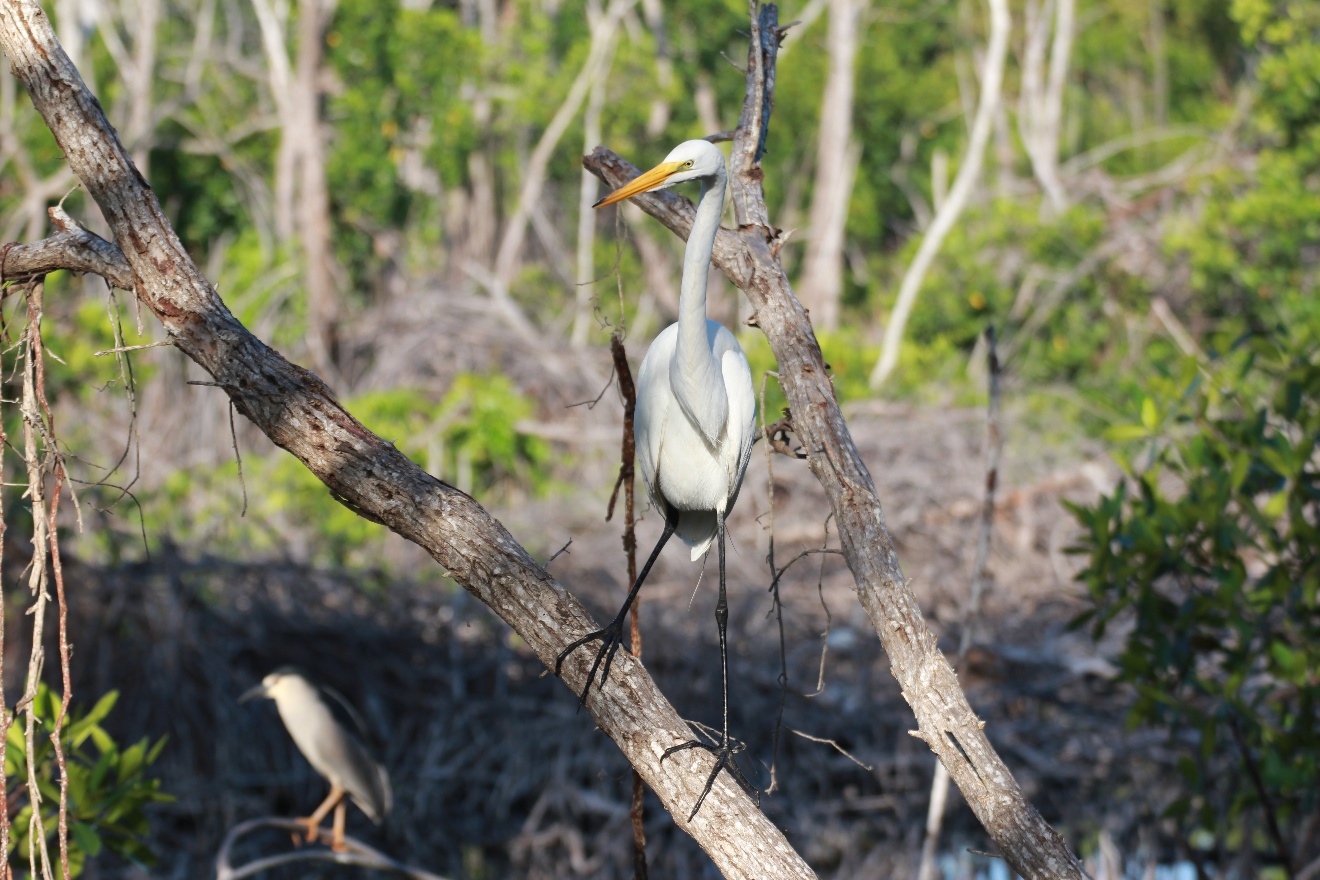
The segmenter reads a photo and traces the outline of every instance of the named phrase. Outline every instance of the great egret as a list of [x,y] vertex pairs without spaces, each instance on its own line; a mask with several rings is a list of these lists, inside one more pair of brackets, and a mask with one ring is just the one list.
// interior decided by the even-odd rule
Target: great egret
[[661,332],[647,351],[638,375],[634,433],[638,459],[650,501],[665,517],[663,532],[615,619],[609,625],[572,643],[559,654],[555,672],[573,650],[591,641],[602,640],[582,695],[583,702],[603,661],[602,687],[621,642],[624,619],[651,567],[670,537],[675,534],[692,548],[691,560],[699,559],[718,539],[719,587],[716,616],[719,631],[723,692],[723,723],[719,741],[714,746],[694,740],[666,750],[661,759],[684,749],[703,748],[716,756],[716,764],[688,820],[695,816],[721,769],[726,768],[749,794],[756,795],[732,758],[742,747],[729,737],[725,518],[735,502],[748,463],[755,432],[755,399],[749,363],[732,332],[706,316],[707,274],[723,208],[726,174],[722,152],[707,140],[691,140],[678,145],[660,164],[596,203],[595,207],[607,206],[636,195],[696,179],[702,186],[684,258],[678,321]]
[[314,844],[320,833],[319,823],[331,809],[335,810],[333,825],[332,849],[337,852],[344,851],[345,794],[349,795],[373,823],[379,824],[391,808],[392,796],[388,776],[384,768],[372,758],[357,738],[334,718],[321,696],[321,690],[293,667],[284,667],[267,675],[263,680],[240,697],[239,703],[263,697],[273,700],[286,727],[298,748],[316,771],[332,785],[329,795],[310,817],[297,821],[307,827],[306,840]]

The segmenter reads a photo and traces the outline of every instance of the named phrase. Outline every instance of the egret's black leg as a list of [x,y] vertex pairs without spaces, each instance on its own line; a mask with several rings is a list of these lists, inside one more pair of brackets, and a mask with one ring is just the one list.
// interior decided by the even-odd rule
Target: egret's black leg
[[593,641],[599,640],[603,643],[591,668],[579,702],[579,711],[584,704],[591,685],[604,660],[604,668],[600,683],[601,688],[609,674],[610,667],[622,641],[623,622],[643,583],[663,548],[676,529],[678,518],[678,510],[671,508],[667,513],[662,535],[644,565],[619,612],[612,622],[602,629],[590,633],[572,643],[560,652],[556,660],[555,673],[559,676],[562,663],[576,648]]
[[734,756],[745,748],[745,744],[730,739],[729,728],[728,668],[727,633],[728,608],[726,589],[725,544],[725,525],[723,515],[716,511],[719,567],[719,592],[716,611],[721,657],[723,696],[723,723],[720,740],[714,745],[695,740],[668,749],[662,754],[661,763],[673,753],[697,747],[710,752],[716,757],[716,762],[690,815],[688,821],[694,818],[712,787],[720,771],[725,768],[745,792],[759,804],[759,792],[750,784],[734,761]]

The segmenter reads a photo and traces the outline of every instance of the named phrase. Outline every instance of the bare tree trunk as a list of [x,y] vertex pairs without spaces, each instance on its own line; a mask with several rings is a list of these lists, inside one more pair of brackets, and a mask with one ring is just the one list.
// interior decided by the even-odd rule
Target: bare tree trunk
[[870,385],[873,390],[881,387],[897,366],[904,330],[924,278],[939,249],[963,210],[977,181],[999,101],[1011,22],[1006,0],[987,0],[990,14],[990,32],[981,84],[981,92],[966,152],[948,197],[940,207],[901,283],[898,296],[883,337],[881,355],[870,377]]
[[479,89],[473,104],[474,123],[481,134],[483,148],[472,151],[468,163],[468,175],[471,182],[471,198],[467,206],[465,235],[458,264],[463,265],[467,260],[486,265],[494,250],[498,224],[497,201],[493,169],[488,149],[492,140],[490,130],[493,113],[492,101],[489,95]]
[[[1059,174],[1059,154],[1063,113],[1063,102],[1073,35],[1075,0],[1043,0],[1028,0],[1025,21],[1026,43],[1022,60],[1022,83],[1019,104],[1019,130],[1034,172],[1044,191],[1049,212],[1056,215],[1067,207],[1067,194]],[[1047,43],[1050,43],[1048,75],[1044,73]]]
[[697,75],[697,82],[693,99],[701,129],[709,135],[723,130],[716,96],[708,75],[702,72]]
[[125,73],[128,88],[124,135],[134,160],[144,175],[150,174],[148,161],[151,145],[151,136],[154,125],[153,85],[156,77],[157,33],[161,15],[161,0],[135,0],[130,15],[125,16],[126,21],[131,21],[134,35],[132,65]]
[[334,381],[334,340],[337,305],[330,240],[331,232],[320,111],[321,97],[319,79],[323,55],[323,33],[333,8],[333,0],[298,0],[298,50],[295,64],[291,66],[287,46],[287,23],[269,0],[253,0],[267,60],[269,85],[280,126],[280,142],[276,156],[274,204],[274,221],[277,238],[286,246],[298,242],[304,259],[307,299],[306,347],[314,370]]
[[[647,28],[656,44],[656,94],[652,101],[646,128],[647,134],[652,137],[657,137],[667,127],[671,113],[668,91],[673,81],[673,65],[663,18],[663,5],[661,0],[641,0],[642,9]],[[588,150],[597,143],[599,139],[591,142]]]
[[540,198],[546,179],[548,167],[554,151],[585,98],[589,88],[595,80],[605,75],[613,56],[615,35],[619,21],[637,0],[611,0],[599,27],[593,27],[588,57],[564,100],[539,140],[528,161],[515,209],[506,227],[495,261],[495,274],[503,284],[508,285],[517,273],[528,222],[535,202]]
[[999,199],[1006,199],[1011,197],[1014,191],[1014,170],[1015,154],[1005,101],[1001,101],[996,111],[994,134],[995,138],[996,180],[995,196]]
[[800,285],[800,298],[810,312],[814,326],[833,331],[838,325],[840,299],[842,295],[845,230],[852,187],[860,153],[851,136],[856,52],[860,40],[859,27],[866,0],[829,0],[829,32],[827,42],[830,64],[823,97],[818,141],[816,170],[809,224],[810,233]]
[[86,45],[95,23],[84,16],[85,4],[80,0],[54,0],[59,37],[61,42],[75,65],[88,70],[88,83],[90,87],[95,88],[93,73],[85,55]]
[[[596,178],[583,168],[581,175],[579,195],[575,283],[575,310],[570,339],[572,348],[580,350],[585,347],[592,317],[595,279],[594,250],[596,227],[593,206],[599,186]],[[607,77],[601,74],[592,80],[584,116],[584,154],[601,141],[600,121]],[[588,18],[594,38],[597,29],[605,26],[598,0],[588,4]],[[614,52],[614,41],[609,39],[607,55],[601,65],[602,71],[608,71],[612,63]]]
[[281,244],[286,244],[293,238],[295,229],[296,179],[297,146],[295,138],[291,136],[295,115],[292,92],[293,74],[287,50],[287,19],[280,18],[270,0],[252,0],[262,39],[262,44],[267,63],[267,73],[271,97],[281,129],[281,140],[276,155],[274,182],[273,212],[275,233]]
[[284,138],[298,137],[299,190],[297,212],[300,238],[306,266],[308,306],[306,340],[313,365],[329,381],[334,381],[336,360],[335,343],[338,303],[334,282],[329,195],[325,164],[323,132],[321,122],[321,91],[319,83],[323,59],[324,31],[333,12],[334,0],[299,0],[299,33],[293,106],[298,120],[294,132],[284,131]]

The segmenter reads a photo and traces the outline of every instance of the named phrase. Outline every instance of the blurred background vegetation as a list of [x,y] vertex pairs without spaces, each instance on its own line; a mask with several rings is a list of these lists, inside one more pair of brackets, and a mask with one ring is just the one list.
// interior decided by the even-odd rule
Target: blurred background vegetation
[[[1075,608],[1102,643],[1108,623],[1125,634],[1114,658],[1132,691],[1130,722],[1195,740],[1161,834],[1221,865],[1296,874],[1320,854],[1316,727],[1316,346],[1320,325],[1320,7],[1306,0],[1016,0],[1003,95],[979,183],[921,286],[896,375],[877,390],[868,382],[900,282],[964,158],[986,45],[986,8],[972,0],[811,0],[783,5],[780,21],[795,21],[782,51],[765,171],[771,219],[791,234],[781,254],[812,312],[839,397],[857,413],[881,404],[948,410],[984,402],[982,331],[996,324],[1018,431],[1046,444],[1099,443],[1122,470],[1113,491],[1076,507],[1082,585]],[[605,504],[620,421],[612,393],[589,409],[610,377],[608,334],[624,325],[634,364],[650,338],[674,317],[681,245],[631,207],[597,217],[586,207],[600,194],[578,157],[599,142],[646,168],[679,141],[734,127],[742,96],[746,8],[733,0],[403,0],[51,0],[47,12],[188,246],[236,315],[266,341],[327,377],[350,411],[425,467],[498,511]],[[218,390],[184,383],[206,377],[168,348],[101,357],[97,352],[161,339],[154,321],[96,280],[55,276],[46,291],[47,390],[82,501],[80,530],[64,507],[66,551],[91,570],[116,571],[158,558],[218,558],[336,573],[377,597],[400,582],[452,591],[426,558],[340,506],[293,460],[232,418]],[[50,203],[105,231],[12,77],[0,83],[0,217],[5,241],[41,238]],[[713,279],[711,316],[739,329],[758,381],[775,363],[732,285]],[[851,15],[855,56],[845,125],[822,130],[822,106],[841,85],[830,61],[844,50],[830,18]],[[838,271],[807,282],[809,250],[830,221],[844,231],[820,258]],[[32,532],[18,488],[6,488],[7,545]],[[841,143],[848,180],[841,199],[821,174]],[[558,532],[518,535],[548,557]],[[4,407],[5,434],[19,437],[19,412]],[[208,581],[199,596],[224,604],[224,587]],[[4,350],[4,376],[13,376],[20,353]],[[771,379],[766,413],[783,405]],[[160,730],[123,730],[132,741]]]

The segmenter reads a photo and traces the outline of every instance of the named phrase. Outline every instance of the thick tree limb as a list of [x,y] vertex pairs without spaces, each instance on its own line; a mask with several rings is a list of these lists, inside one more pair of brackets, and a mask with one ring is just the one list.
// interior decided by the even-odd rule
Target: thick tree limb
[[[252,335],[235,319],[184,250],[151,191],[58,42],[44,13],[34,0],[0,1],[0,44],[16,77],[24,84],[75,173],[98,204],[131,271],[131,279],[119,277],[120,267],[105,268],[116,284],[130,281],[139,299],[157,316],[174,344],[210,374],[238,409],[278,445],[299,458],[344,504],[425,548],[455,579],[507,621],[548,666],[564,645],[597,627],[573,596],[545,572],[500,524],[467,495],[429,475],[354,419],[317,376],[288,361]],[[605,687],[591,692],[586,705],[600,728],[613,739],[684,830],[690,832],[727,878],[809,878],[815,876],[778,831],[723,774],[693,822],[685,818],[700,792],[713,759],[694,750],[660,765],[663,749],[691,739],[692,734],[637,661],[621,653]],[[565,665],[564,683],[576,692],[584,685],[590,652],[578,652]],[[85,262],[90,241],[66,240],[64,248]],[[14,271],[34,253],[13,248],[6,263]]]
[[[988,741],[957,680],[902,573],[874,485],[846,426],[811,326],[787,280],[774,248],[779,232],[768,223],[756,146],[770,110],[765,82],[771,81],[778,30],[776,6],[768,5],[758,12],[752,0],[753,29],[746,102],[731,154],[731,183],[739,231],[720,230],[712,260],[747,296],[778,360],[779,377],[790,406],[794,426],[807,452],[809,465],[827,493],[839,531],[843,553],[854,575],[860,599],[890,659],[891,668],[919,723],[914,735],[931,746],[1012,868],[1026,877],[1083,877],[1082,866],[1059,835],[1042,820]],[[663,190],[634,198],[636,204],[685,239],[696,210],[689,200]],[[584,159],[584,166],[615,188],[637,175],[639,170],[602,146]]]

